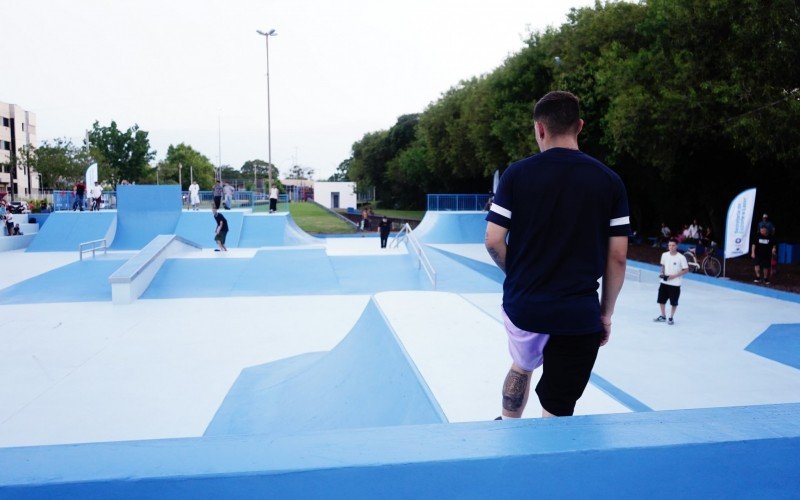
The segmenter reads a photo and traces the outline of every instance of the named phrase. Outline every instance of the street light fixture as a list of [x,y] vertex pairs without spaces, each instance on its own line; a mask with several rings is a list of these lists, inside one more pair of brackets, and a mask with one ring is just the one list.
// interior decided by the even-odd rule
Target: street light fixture
[[[267,194],[272,187],[272,173],[271,168],[272,164],[271,159],[271,120],[270,97],[269,59],[269,38],[277,35],[276,29],[271,29],[265,32],[257,29],[258,34],[265,37],[266,43],[266,65],[267,71],[266,75],[267,79],[267,94],[268,128],[268,182],[269,186],[266,190]],[[256,174],[257,170],[254,165],[254,184],[256,184]]]

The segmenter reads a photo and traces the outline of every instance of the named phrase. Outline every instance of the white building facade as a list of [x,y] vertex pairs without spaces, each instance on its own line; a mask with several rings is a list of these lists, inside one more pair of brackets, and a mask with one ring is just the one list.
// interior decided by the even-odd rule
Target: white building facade
[[338,209],[357,208],[356,182],[328,182],[316,181],[314,184],[314,201],[322,205],[331,209]]
[[[35,193],[40,193],[39,178],[36,172],[29,167],[20,153],[20,149],[27,145],[34,147],[38,146],[36,118],[35,113],[28,111],[17,105],[0,101],[0,196],[6,195],[6,199],[12,199],[26,198]],[[10,165],[13,153],[17,155],[17,165],[14,169]]]

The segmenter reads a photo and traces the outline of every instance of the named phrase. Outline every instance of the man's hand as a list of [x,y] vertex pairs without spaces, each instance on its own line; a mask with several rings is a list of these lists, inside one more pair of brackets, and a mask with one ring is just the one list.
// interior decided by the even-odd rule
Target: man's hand
[[607,344],[610,338],[611,332],[611,320],[610,316],[602,316],[601,314],[600,319],[604,329],[604,335],[600,343],[601,347]]

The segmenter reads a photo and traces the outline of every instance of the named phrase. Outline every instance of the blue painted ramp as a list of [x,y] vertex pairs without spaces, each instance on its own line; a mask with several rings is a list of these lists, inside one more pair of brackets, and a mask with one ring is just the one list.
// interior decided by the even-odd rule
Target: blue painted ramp
[[141,298],[148,299],[195,297],[300,295],[306,294],[315,295],[335,293],[343,293],[330,259],[324,249],[318,248],[258,251],[251,259],[222,258],[218,259],[167,259]]
[[117,191],[117,229],[112,248],[118,250],[140,250],[159,234],[175,234],[176,227],[181,214],[181,193],[179,185],[154,186],[120,185]]
[[422,242],[435,244],[474,243],[483,243],[486,229],[486,212],[480,211],[438,212],[428,211],[418,226],[413,231],[416,237]]
[[69,302],[111,301],[111,286],[108,281],[109,276],[126,262],[125,260],[103,259],[78,261],[61,267],[23,281],[4,289],[0,295],[0,305]]
[[[185,211],[181,213],[174,231],[175,234],[198,244],[205,248],[216,248],[216,244],[214,240],[216,224],[213,215],[210,211]],[[244,213],[240,211],[221,211],[228,222],[229,230],[226,241],[227,248],[234,248],[238,247],[243,224]]]
[[377,305],[372,299],[350,333],[328,354],[313,353],[243,370],[206,431],[204,436],[244,435],[255,434],[288,435],[314,431],[417,424],[446,423],[444,414],[410,360]]
[[248,248],[255,248],[269,246],[290,246],[314,244],[324,244],[323,240],[309,235],[299,228],[288,213],[280,213],[276,214],[249,214],[245,216],[241,236],[239,240],[239,247]]
[[56,212],[49,215],[47,224],[42,226],[29,246],[26,251],[33,252],[77,251],[80,243],[107,238],[110,245],[115,233],[117,213],[109,211],[91,212],[65,212]]

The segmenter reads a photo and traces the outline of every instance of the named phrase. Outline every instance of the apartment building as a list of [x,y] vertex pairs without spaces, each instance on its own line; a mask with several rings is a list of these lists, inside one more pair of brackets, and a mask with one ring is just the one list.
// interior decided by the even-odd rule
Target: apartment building
[[37,146],[36,116],[34,112],[27,111],[17,105],[0,101],[0,196],[8,194],[7,199],[27,198],[32,194],[38,194],[40,189],[39,182],[39,175],[22,161],[17,161],[17,168],[12,168],[9,164],[12,158],[12,153],[19,153],[20,148],[26,145]]

